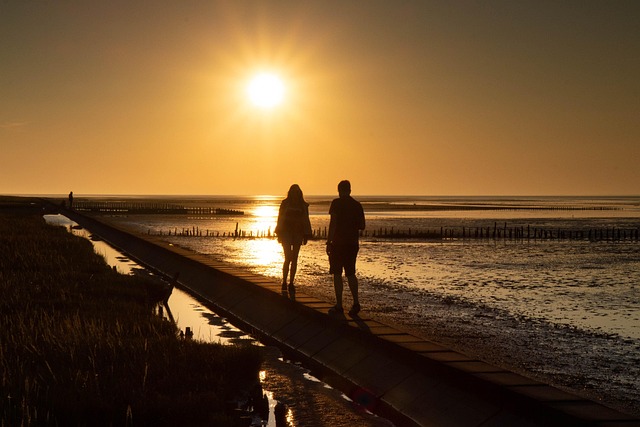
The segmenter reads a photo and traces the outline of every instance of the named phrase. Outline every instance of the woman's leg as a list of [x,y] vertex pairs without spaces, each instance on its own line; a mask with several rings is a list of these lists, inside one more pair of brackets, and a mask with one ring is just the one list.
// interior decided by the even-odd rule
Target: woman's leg
[[291,250],[290,255],[290,261],[291,265],[290,270],[290,284],[293,285],[294,283],[295,276],[297,271],[297,262],[300,249],[301,245],[299,244],[293,244],[290,249]]
[[282,245],[284,254],[283,271],[283,279],[282,286],[283,290],[286,290],[287,280],[289,273],[290,265],[291,261],[292,253],[291,245],[283,241]]

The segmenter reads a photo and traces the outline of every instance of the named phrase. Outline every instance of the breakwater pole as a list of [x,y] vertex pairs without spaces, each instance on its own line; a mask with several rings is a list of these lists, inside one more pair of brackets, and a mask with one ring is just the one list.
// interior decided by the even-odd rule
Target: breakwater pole
[[[506,222],[499,226],[497,222],[492,226],[461,227],[449,227],[443,226],[438,229],[416,230],[407,229],[381,228],[361,232],[361,237],[370,240],[459,240],[498,240],[521,241],[544,240],[576,240],[599,241],[640,241],[640,228],[620,228],[610,227],[579,229],[534,227],[530,225],[524,226],[508,226]],[[237,223],[235,230],[227,232],[204,230],[196,227],[168,230],[148,230],[148,235],[186,237],[246,238],[273,238],[277,237],[271,229],[250,231],[240,230]],[[322,240],[327,238],[327,227],[313,230],[311,240]]]

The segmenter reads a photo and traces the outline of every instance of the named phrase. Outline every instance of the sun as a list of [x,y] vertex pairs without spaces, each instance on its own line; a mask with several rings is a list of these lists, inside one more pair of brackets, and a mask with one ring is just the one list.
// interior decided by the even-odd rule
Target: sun
[[251,102],[256,106],[262,108],[272,108],[278,105],[283,101],[285,89],[283,82],[278,75],[267,73],[261,73],[254,76],[250,81],[247,87],[247,93]]

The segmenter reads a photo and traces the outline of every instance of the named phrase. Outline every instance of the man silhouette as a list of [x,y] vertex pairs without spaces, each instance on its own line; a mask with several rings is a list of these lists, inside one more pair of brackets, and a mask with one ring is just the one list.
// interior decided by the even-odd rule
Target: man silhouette
[[343,180],[338,185],[339,198],[333,200],[330,207],[330,222],[326,249],[330,263],[330,272],[333,276],[336,304],[333,308],[329,310],[330,314],[342,314],[343,310],[342,302],[343,286],[342,272],[344,270],[353,299],[353,305],[348,314],[354,316],[361,310],[358,295],[358,282],[355,272],[356,259],[359,249],[359,231],[365,229],[365,221],[364,212],[361,204],[351,197],[351,185],[349,181]]

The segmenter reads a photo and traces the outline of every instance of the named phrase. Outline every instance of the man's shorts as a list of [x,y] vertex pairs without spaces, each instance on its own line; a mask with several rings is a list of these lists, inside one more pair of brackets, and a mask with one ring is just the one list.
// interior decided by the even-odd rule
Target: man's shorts
[[330,274],[342,274],[343,269],[346,276],[355,275],[356,267],[356,260],[359,249],[359,245],[334,245],[329,256],[330,266]]

